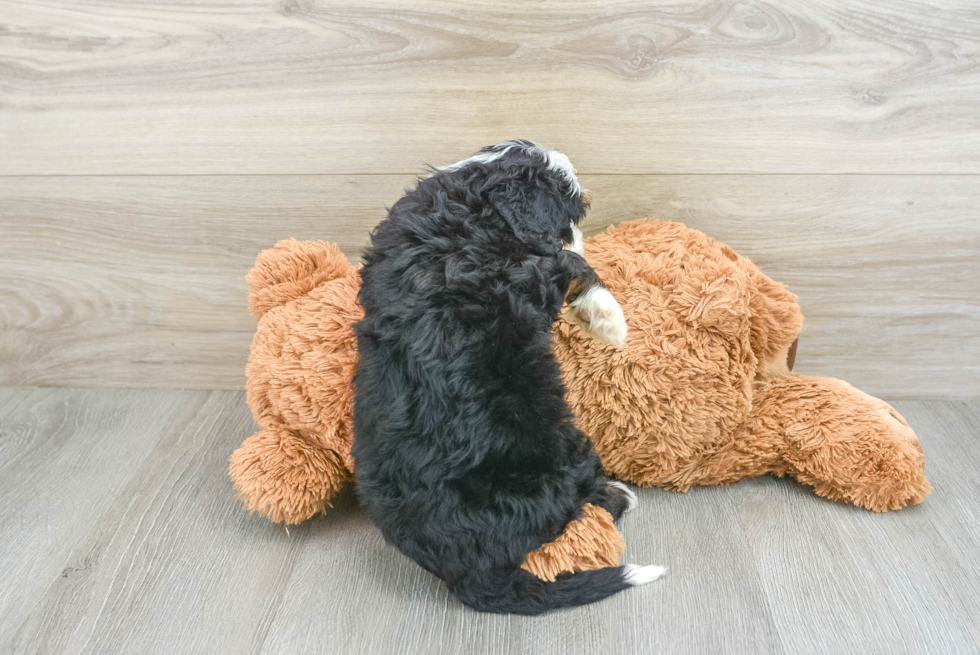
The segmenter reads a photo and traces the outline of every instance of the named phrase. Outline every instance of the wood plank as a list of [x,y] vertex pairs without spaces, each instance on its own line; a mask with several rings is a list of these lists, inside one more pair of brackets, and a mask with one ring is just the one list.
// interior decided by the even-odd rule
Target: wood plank
[[0,389],[0,651],[12,653],[178,652],[317,653],[491,654],[665,653],[976,652],[980,649],[980,579],[976,468],[978,455],[970,440],[980,415],[978,402],[908,401],[895,404],[922,436],[934,493],[920,506],[882,515],[822,499],[791,480],[768,478],[677,494],[653,489],[639,490],[640,506],[622,520],[627,561],[668,565],[664,579],[589,606],[531,618],[479,614],[462,607],[439,582],[386,544],[347,492],[329,513],[287,531],[243,510],[226,475],[228,453],[253,429],[242,392]]
[[[259,251],[286,237],[334,240],[355,260],[372,227],[412,180],[411,176],[290,176],[134,177],[0,177],[0,383],[30,385],[133,386],[181,388],[243,388],[245,360],[256,323],[247,313],[244,277]],[[594,207],[584,228],[589,235],[623,220],[645,216],[681,221],[728,243],[799,294],[807,321],[797,361],[800,372],[844,378],[868,392],[885,397],[976,397],[980,392],[980,300],[975,281],[980,278],[980,187],[973,176],[582,176],[583,183],[595,192]]]
[[980,568],[974,555],[980,544],[974,497],[979,488],[972,473],[977,450],[963,447],[980,417],[976,404],[906,401],[895,405],[918,431],[927,455],[927,472],[936,490],[920,506],[880,515],[815,497],[808,489],[787,480],[764,479],[739,483],[731,488],[775,624],[787,652],[806,653],[849,652],[971,653],[980,651],[980,601],[975,594],[962,592],[980,586]]
[[[106,652],[256,652],[280,601],[283,585],[289,578],[298,543],[277,526],[248,514],[236,497],[227,473],[228,454],[255,429],[241,392],[195,392],[195,404],[186,403],[189,393],[143,391],[135,400],[130,392],[100,390],[87,392],[65,391],[80,399],[95,396],[142,426],[164,431],[164,437],[142,445],[150,455],[131,466],[109,457],[87,477],[71,472],[73,484],[113,490],[92,506],[88,520],[76,526],[76,535],[53,556],[42,553],[41,562],[66,569],[33,578],[24,585],[38,594],[19,611],[29,614],[15,632],[0,631],[0,649],[14,653],[43,652],[101,653]],[[102,431],[104,440],[122,449],[133,437],[127,430],[92,422],[88,433],[77,435],[77,448],[92,447],[93,431]],[[148,413],[155,399],[184,404],[189,417],[177,424]],[[14,535],[20,544],[42,546],[43,537],[35,530],[25,530],[21,521]],[[21,497],[52,488],[23,476],[14,487]],[[58,489],[43,495],[62,503],[70,490]],[[45,464],[44,459],[26,456],[36,468]]]
[[[761,653],[782,652],[766,611],[731,616],[731,607],[761,608],[765,603],[740,540],[706,540],[688,527],[700,521],[736,529],[736,515],[728,496],[691,498],[647,489],[644,496],[663,501],[646,503],[623,521],[630,561],[668,561],[679,570],[671,582],[622,594],[604,603],[535,619],[476,614],[452,599],[440,583],[387,545],[347,492],[329,514],[286,531],[242,510],[225,475],[228,451],[252,430],[242,392],[197,394],[191,418],[177,425],[143,411],[154,396],[166,403],[186,399],[188,393],[144,392],[64,390],[46,393],[116,404],[118,411],[149,420],[167,433],[148,446],[152,452],[135,467],[104,466],[95,477],[81,477],[74,484],[115,488],[73,542],[56,553],[69,567],[67,579],[53,571],[24,581],[35,600],[24,607],[29,614],[14,631],[0,631],[0,647],[6,652],[121,652],[412,653],[499,652],[503,643],[520,653],[697,652],[725,645]],[[99,431],[109,443],[126,441],[130,434],[94,420],[75,442],[79,449],[87,446]],[[15,523],[0,534],[0,544],[19,543],[27,553],[44,535]],[[19,496],[34,495],[45,481],[23,476],[12,485]],[[698,587],[708,577],[725,581],[708,599]],[[29,450],[21,455],[36,467],[46,462]],[[27,413],[20,404],[10,410],[15,424]],[[15,402],[19,395],[40,392],[5,392]],[[51,407],[30,408],[43,416]],[[60,500],[62,489],[48,495]]]
[[0,323],[4,336],[0,343],[0,381],[7,384],[213,388],[243,388],[244,366],[256,322],[247,312],[245,276],[259,252],[284,237],[323,238],[338,242],[353,256],[367,239],[368,230],[384,217],[384,204],[396,201],[406,181],[399,177],[191,177],[169,178],[0,178]]
[[[35,652],[63,652],[56,649],[35,648],[39,643],[25,644],[17,635],[46,592],[71,598],[74,590],[96,575],[113,576],[113,568],[105,560],[101,541],[82,548],[83,539],[100,518],[132,503],[132,485],[145,483],[145,478],[135,479],[138,471],[162,465],[153,454],[156,443],[164,435],[186,424],[204,402],[205,392],[170,392],[165,394],[134,390],[119,391],[40,389],[0,389],[0,652],[12,652],[19,645]],[[118,533],[115,537],[127,540],[133,535]],[[118,526],[107,524],[105,536]]]
[[[640,506],[620,523],[627,543],[625,562],[666,564],[671,568],[663,579],[642,588],[628,590],[594,605],[551,613],[540,617],[492,616],[473,613],[448,594],[443,584],[387,544],[361,512],[314,520],[299,537],[308,541],[293,569],[293,576],[264,643],[262,653],[424,653],[433,655],[519,653],[706,653],[711,652],[784,653],[739,527],[734,505],[725,490],[688,496],[649,489],[639,490]],[[298,621],[297,616],[316,617]]]
[[871,2],[775,0],[765,3],[694,0],[461,3],[438,0],[361,0],[339,4],[297,0],[227,0],[221,3],[111,0],[81,4],[69,0],[1,1],[0,50],[0,174],[412,173],[424,163],[452,163],[482,145],[520,135],[564,149],[583,173],[980,173],[980,18],[974,0]]

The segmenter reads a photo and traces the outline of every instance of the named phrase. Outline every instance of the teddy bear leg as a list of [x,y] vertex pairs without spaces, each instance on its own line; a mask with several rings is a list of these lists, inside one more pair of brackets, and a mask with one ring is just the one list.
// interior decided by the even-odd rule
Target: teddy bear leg
[[774,447],[770,435],[762,433],[735,434],[732,440],[700,450],[677,464],[676,470],[663,477],[659,485],[671,491],[688,492],[692,486],[701,486],[728,485],[741,480],[779,472],[781,465],[780,453]]
[[558,575],[618,566],[625,548],[625,541],[613,522],[613,517],[603,508],[588,503],[583,506],[583,515],[567,525],[561,535],[528,554],[521,568],[544,580],[553,582]]
[[781,442],[782,469],[773,472],[790,474],[801,482],[814,487],[816,494],[838,501],[848,502],[878,512],[882,512],[920,503],[933,489],[924,475],[925,458],[918,438],[901,415],[885,402],[862,392],[845,382],[831,378],[816,378],[795,374],[756,384],[754,409],[750,429],[755,438],[777,443],[777,436]]
[[229,472],[234,481],[239,496],[250,510],[269,517],[273,522],[298,523],[325,509],[330,504],[330,500],[353,475],[338,454],[315,444],[284,427],[260,431],[246,440],[232,456]]

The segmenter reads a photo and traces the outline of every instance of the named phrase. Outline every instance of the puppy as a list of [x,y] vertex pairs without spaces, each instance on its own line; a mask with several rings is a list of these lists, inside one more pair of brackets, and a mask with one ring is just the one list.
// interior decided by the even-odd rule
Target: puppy
[[604,508],[617,520],[636,500],[625,486],[607,480],[589,439],[575,427],[551,345],[551,327],[567,299],[571,319],[594,337],[622,347],[628,331],[620,307],[582,256],[579,222],[588,207],[568,157],[521,139],[486,147],[468,159],[434,171],[397,202],[374,232],[364,259],[360,296],[365,318],[355,326],[360,357],[355,379],[354,440],[358,497],[376,525],[400,551],[443,580],[464,604],[481,611],[526,614],[589,603],[661,576],[662,567],[632,565],[573,573],[548,583],[519,568],[529,552],[556,538],[587,502]]

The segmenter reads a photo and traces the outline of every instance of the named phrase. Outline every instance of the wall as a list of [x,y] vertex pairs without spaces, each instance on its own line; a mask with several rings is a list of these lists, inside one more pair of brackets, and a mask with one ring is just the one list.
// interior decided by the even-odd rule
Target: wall
[[980,395],[980,15],[971,0],[911,2],[496,2],[319,2],[106,0],[93,7],[55,0],[27,4],[0,0],[0,266],[0,384],[240,389],[254,322],[246,310],[244,276],[259,251],[286,237],[332,239],[355,259],[370,229],[426,165],[456,161],[481,145],[520,135],[565,150],[596,197],[586,233],[629,218],[650,216],[684,222],[732,245],[800,295],[807,322],[798,357],[798,371],[841,377],[885,397],[967,397]]

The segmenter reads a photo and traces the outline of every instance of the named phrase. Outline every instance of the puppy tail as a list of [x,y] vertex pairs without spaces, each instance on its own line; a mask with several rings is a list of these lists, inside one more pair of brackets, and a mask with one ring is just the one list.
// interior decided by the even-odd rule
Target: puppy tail
[[627,565],[586,571],[559,576],[554,582],[544,581],[521,569],[487,578],[473,579],[458,585],[455,591],[461,602],[477,610],[486,612],[534,615],[555,609],[583,605],[598,601],[633,586],[641,585],[661,577],[667,569],[657,566]]

